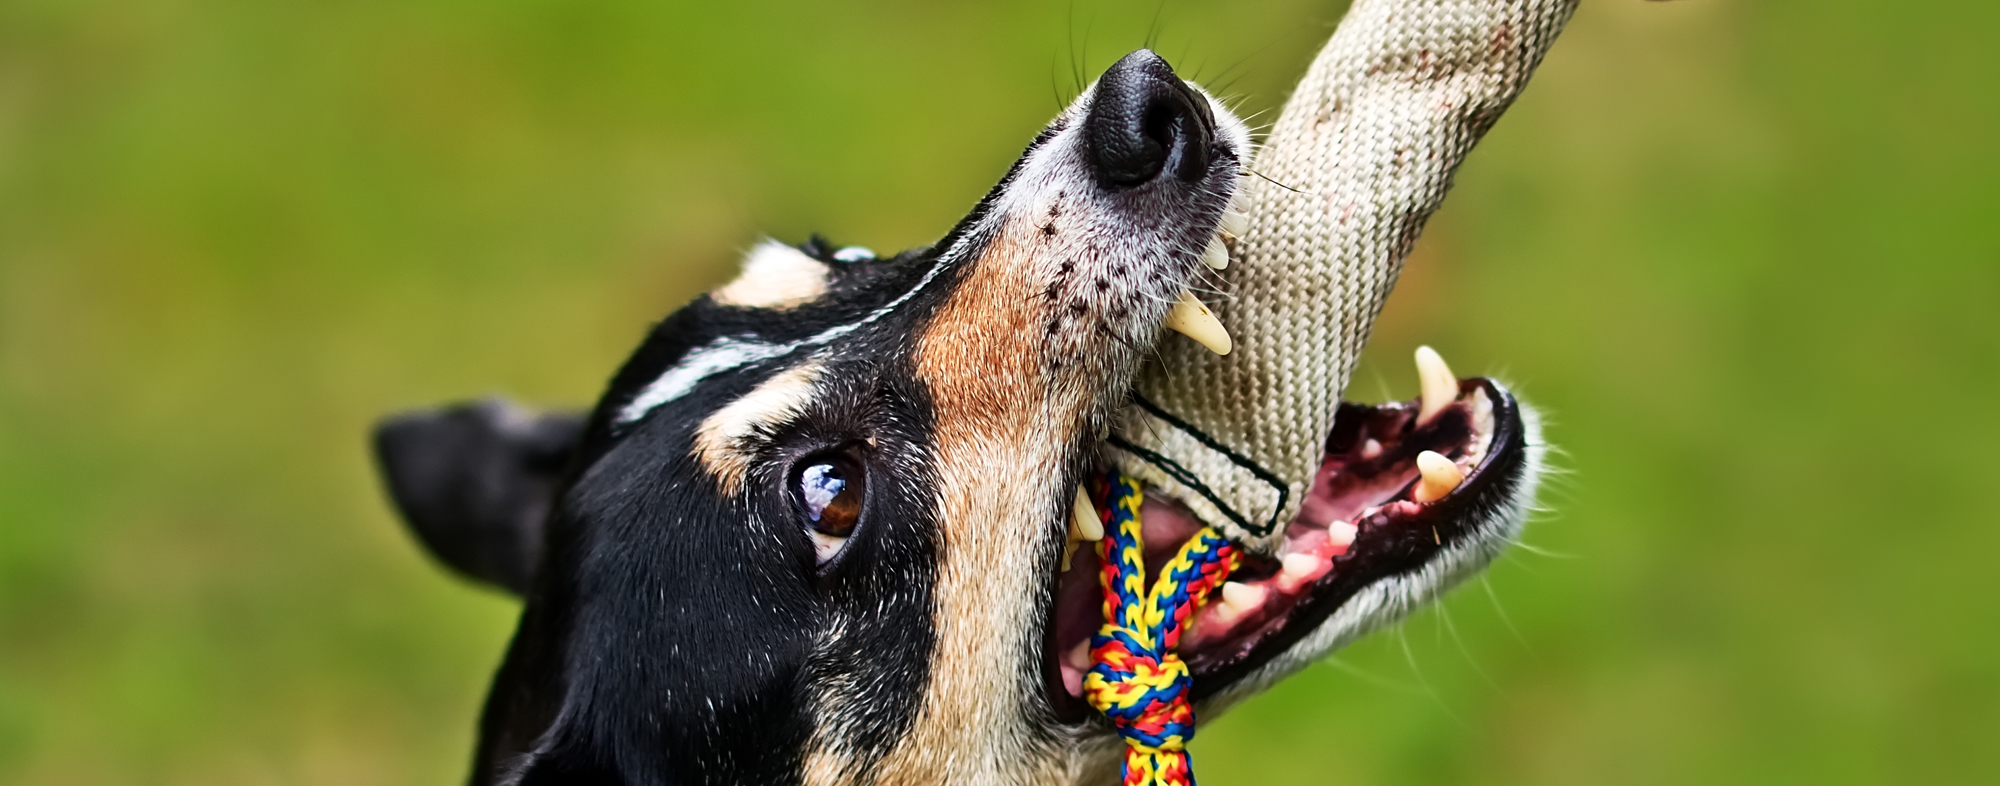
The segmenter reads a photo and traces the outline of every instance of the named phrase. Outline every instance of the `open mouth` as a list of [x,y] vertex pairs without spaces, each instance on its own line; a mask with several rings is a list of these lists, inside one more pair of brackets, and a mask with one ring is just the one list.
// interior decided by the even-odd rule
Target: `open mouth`
[[[1376,405],[1342,403],[1308,496],[1274,556],[1245,555],[1230,579],[1191,619],[1177,651],[1191,671],[1196,702],[1220,692],[1298,643],[1357,593],[1378,581],[1419,570],[1444,553],[1490,546],[1495,534],[1480,527],[1513,496],[1527,448],[1518,405],[1506,388],[1488,378],[1455,379],[1434,352],[1418,361],[1424,392],[1417,400]],[[1066,722],[1078,721],[1089,709],[1081,697],[1083,676],[1090,669],[1089,638],[1104,623],[1099,582],[1100,565],[1093,549],[1082,548],[1057,578],[1053,612],[1044,645],[1044,683],[1053,710]],[[1175,551],[1202,528],[1200,521],[1176,502],[1149,494],[1140,509],[1148,587]]]

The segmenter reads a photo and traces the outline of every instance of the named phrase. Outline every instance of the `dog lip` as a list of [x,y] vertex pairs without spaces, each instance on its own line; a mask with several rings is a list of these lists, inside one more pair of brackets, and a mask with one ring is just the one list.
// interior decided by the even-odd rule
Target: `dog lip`
[[1171,166],[1174,176],[1187,183],[1198,182],[1207,175],[1215,137],[1215,121],[1207,100],[1180,79],[1165,60],[1150,50],[1142,49],[1125,56],[1105,72],[1098,81],[1083,128],[1091,165],[1103,186],[1113,189],[1138,186],[1152,181]]

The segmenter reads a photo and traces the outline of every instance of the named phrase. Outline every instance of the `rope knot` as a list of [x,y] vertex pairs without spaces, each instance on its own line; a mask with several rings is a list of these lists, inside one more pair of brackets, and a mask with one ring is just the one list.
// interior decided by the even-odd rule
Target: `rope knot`
[[1092,656],[1094,664],[1083,680],[1086,699],[1108,717],[1131,747],[1146,752],[1182,751],[1194,733],[1193,714],[1188,697],[1192,682],[1188,667],[1174,654],[1145,651],[1129,629],[1108,626],[1093,638]]
[[1235,548],[1209,527],[1190,539],[1164,567],[1150,590],[1146,590],[1140,517],[1141,487],[1133,478],[1115,476],[1107,482],[1106,537],[1098,544],[1106,623],[1091,639],[1092,668],[1084,676],[1084,696],[1091,705],[1104,713],[1127,744],[1124,785],[1194,786],[1186,745],[1196,730],[1191,700],[1192,674],[1175,652],[1185,621],[1213,590],[1220,586],[1240,558]]

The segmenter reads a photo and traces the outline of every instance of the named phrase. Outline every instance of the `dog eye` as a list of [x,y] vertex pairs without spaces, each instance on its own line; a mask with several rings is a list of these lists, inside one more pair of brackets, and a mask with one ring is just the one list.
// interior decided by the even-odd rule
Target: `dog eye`
[[825,563],[837,554],[854,531],[860,520],[865,496],[865,472],[859,463],[848,457],[836,455],[809,458],[801,462],[791,481],[791,495],[803,522],[814,542],[818,562]]

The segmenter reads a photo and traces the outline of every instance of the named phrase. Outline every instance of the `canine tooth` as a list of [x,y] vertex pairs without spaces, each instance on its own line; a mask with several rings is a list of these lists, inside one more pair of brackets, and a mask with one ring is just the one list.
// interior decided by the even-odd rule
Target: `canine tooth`
[[1416,463],[1421,474],[1421,478],[1413,491],[1413,496],[1418,503],[1428,503],[1443,498],[1457,488],[1464,481],[1464,474],[1453,461],[1434,451],[1423,451],[1416,457]]
[[1363,459],[1372,459],[1380,456],[1383,452],[1383,447],[1378,440],[1371,438],[1365,441],[1361,447],[1360,454]]
[[1235,612],[1234,616],[1256,609],[1264,603],[1268,593],[1268,588],[1231,581],[1224,583],[1221,589],[1222,604]]
[[1344,550],[1353,543],[1358,533],[1358,528],[1355,524],[1345,521],[1336,519],[1327,526],[1329,545]]
[[1164,326],[1189,337],[1219,355],[1228,355],[1234,346],[1226,330],[1212,312],[1195,297],[1192,292],[1184,290],[1166,317]]
[[1459,390],[1457,379],[1440,355],[1428,346],[1420,346],[1414,354],[1421,385],[1421,401],[1417,424],[1421,426],[1426,424],[1457,398]]
[[1232,208],[1224,211],[1220,224],[1220,230],[1236,238],[1240,238],[1246,235],[1249,228],[1249,216]]
[[1227,249],[1221,237],[1212,237],[1202,254],[1201,261],[1208,267],[1215,270],[1222,270],[1226,268],[1229,262]]
[[1072,512],[1071,531],[1078,540],[1095,542],[1101,540],[1104,536],[1102,520],[1083,488],[1079,486],[1074,500]]

